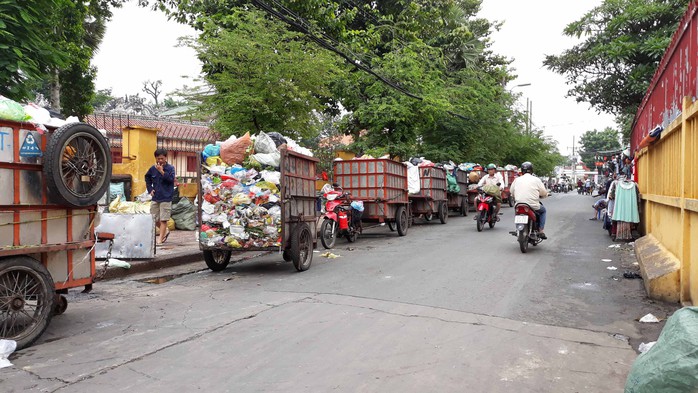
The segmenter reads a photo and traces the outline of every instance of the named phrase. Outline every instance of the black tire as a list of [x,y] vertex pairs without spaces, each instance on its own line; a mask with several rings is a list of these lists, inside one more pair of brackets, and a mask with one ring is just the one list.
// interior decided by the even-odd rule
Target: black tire
[[468,208],[467,197],[462,197],[461,201],[460,212],[461,216],[467,216]]
[[433,213],[431,212],[427,214],[424,214],[424,219],[429,222],[430,221],[432,221],[433,217]]
[[283,260],[287,262],[291,262],[292,260],[289,250],[284,250],[282,254]]
[[527,231],[521,231],[518,236],[518,240],[520,247],[521,252],[523,253],[527,253],[528,247],[528,235]]
[[204,250],[203,253],[205,262],[207,266],[211,271],[218,272],[223,270],[229,265],[232,253],[231,251],[211,250]]
[[54,304],[54,308],[53,312],[54,316],[62,315],[67,310],[68,306],[68,302],[66,297],[62,295],[56,295],[56,299]]
[[396,224],[392,221],[388,221],[387,224],[390,230],[390,231],[394,232],[396,229]]
[[483,211],[480,211],[478,219],[476,220],[477,230],[479,232],[481,232],[483,230],[485,221],[486,221],[486,216],[487,212],[485,210],[481,210]]
[[[50,273],[41,263],[34,259],[26,256],[18,256],[0,260],[0,299],[5,299],[0,306],[0,338],[16,341],[18,350],[29,346],[41,336],[49,324],[54,314],[56,298],[55,289]],[[10,288],[22,288],[18,293]]]
[[333,221],[329,219],[325,219],[322,223],[320,229],[320,239],[322,244],[325,249],[332,249],[336,243],[338,228],[336,224],[333,231],[332,227]]
[[298,223],[291,234],[291,242],[290,254],[293,264],[297,271],[304,271],[309,269],[311,265],[313,256],[313,240],[311,231],[309,225],[306,223]]
[[358,237],[358,232],[353,232],[351,235],[347,235],[345,236],[349,243],[353,243],[357,241]]
[[488,225],[489,223],[489,228],[494,228],[494,227],[496,223],[497,217],[493,215],[494,211],[492,214],[490,214],[488,218],[489,218]]
[[448,220],[449,212],[447,202],[442,202],[439,206],[438,216],[441,223],[442,224],[446,224]]
[[61,127],[52,133],[48,142],[44,156],[43,171],[47,186],[49,198],[55,203],[80,207],[95,205],[107,191],[109,187],[112,168],[111,153],[106,139],[96,128],[84,123],[72,123]]
[[510,207],[513,207],[514,205],[514,199],[512,195],[510,195],[508,199],[508,203]]
[[399,236],[406,236],[409,226],[409,222],[410,220],[408,216],[406,208],[400,205],[396,211],[396,218],[395,216],[396,224],[396,228]]

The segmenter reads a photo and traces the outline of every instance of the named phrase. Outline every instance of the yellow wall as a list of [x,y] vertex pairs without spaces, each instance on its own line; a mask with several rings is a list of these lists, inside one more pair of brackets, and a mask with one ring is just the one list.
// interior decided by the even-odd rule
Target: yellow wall
[[112,174],[128,174],[132,176],[132,197],[138,196],[146,191],[145,179],[144,178],[146,173],[155,162],[154,153],[157,148],[157,135],[158,129],[141,127],[127,127],[123,129],[122,144],[122,153],[123,159],[121,164],[113,164]]
[[682,302],[698,304],[698,169],[698,103],[692,103],[690,98],[684,99],[682,116],[667,127],[658,141],[639,152],[637,157],[638,181],[643,201],[643,228],[646,234],[651,234],[675,257],[681,262],[680,281],[680,298]]

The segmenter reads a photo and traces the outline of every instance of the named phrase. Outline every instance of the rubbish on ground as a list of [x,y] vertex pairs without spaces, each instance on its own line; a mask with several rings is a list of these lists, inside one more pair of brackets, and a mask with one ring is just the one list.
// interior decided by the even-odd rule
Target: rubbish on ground
[[616,270],[618,269],[614,266],[608,266],[607,269],[610,270]]
[[108,261],[108,265],[111,267],[119,267],[127,269],[130,269],[131,265],[127,262],[116,258],[110,258]]
[[330,259],[335,259],[341,257],[340,255],[334,254],[330,252],[327,252],[320,255],[321,256]]
[[13,340],[0,339],[0,369],[3,368],[8,367],[13,365],[8,359],[11,354],[15,351],[17,343]]
[[[677,311],[669,318],[656,343],[648,343],[638,349],[642,352],[645,348],[644,353],[637,357],[628,376],[625,387],[625,392],[698,392],[698,350],[698,307],[684,307]],[[651,351],[646,347],[651,344]]]
[[627,279],[642,279],[642,276],[638,273],[636,272],[626,271],[623,273],[623,277]]
[[609,245],[608,248],[620,248],[620,244],[611,244],[613,245]]
[[644,354],[645,353],[649,351],[656,343],[656,341],[653,342],[643,343],[640,344],[638,349],[640,353]]
[[352,247],[348,247],[347,250],[349,251],[353,251],[356,249]]
[[639,319],[639,322],[646,323],[656,323],[660,322],[660,321],[657,317],[650,313],[646,315]]
[[602,259],[602,262],[608,262],[606,263],[611,262],[613,261],[610,259]]

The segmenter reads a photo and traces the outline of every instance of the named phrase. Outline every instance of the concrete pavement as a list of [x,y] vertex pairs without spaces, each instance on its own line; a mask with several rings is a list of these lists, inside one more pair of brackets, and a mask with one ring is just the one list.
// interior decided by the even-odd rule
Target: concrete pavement
[[[640,280],[622,279],[624,269],[635,269],[631,245],[615,246],[596,223],[590,221],[589,197],[563,193],[547,201],[550,240],[522,255],[509,231],[513,220],[510,208],[505,208],[501,223],[478,234],[472,219],[451,217],[448,224],[418,224],[402,239],[384,228],[373,230],[351,245],[342,240],[334,251],[339,259],[314,258],[312,269],[299,274],[276,253],[232,266],[220,273],[200,271],[169,280],[128,279],[99,282],[91,294],[69,293],[69,311],[55,319],[37,344],[12,356],[16,367],[0,370],[2,391],[18,392],[30,387],[37,391],[102,392],[206,391],[219,392],[282,391],[286,392],[343,391],[604,392],[621,391],[640,341],[653,341],[662,325],[639,324],[636,319],[649,312],[664,318],[677,307],[647,300]],[[203,261],[191,272],[202,269]]]

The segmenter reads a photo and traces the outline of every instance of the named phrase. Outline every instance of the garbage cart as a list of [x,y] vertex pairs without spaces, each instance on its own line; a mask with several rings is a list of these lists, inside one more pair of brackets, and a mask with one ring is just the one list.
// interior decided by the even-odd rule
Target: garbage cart
[[59,128],[39,129],[34,124],[0,121],[0,214],[0,338],[15,340],[19,349],[29,346],[44,332],[53,316],[64,313],[68,307],[65,296],[70,288],[84,287],[85,291],[90,291],[96,275],[94,246],[97,240],[111,240],[111,234],[94,234],[98,201],[108,189],[111,175],[111,155],[106,138],[96,129],[84,123],[71,123]]
[[426,221],[431,221],[436,213],[442,224],[446,224],[448,219],[447,188],[446,172],[443,168],[433,167],[419,167],[420,177],[420,192],[416,194],[409,194],[410,206],[413,221],[416,216],[422,216]]
[[[220,271],[226,268],[234,252],[260,251],[282,252],[284,260],[291,261],[298,271],[305,271],[311,266],[313,251],[317,242],[317,220],[315,183],[317,159],[281,147],[280,152],[279,182],[278,187],[266,207],[238,201],[234,198],[244,199],[255,192],[246,184],[243,191],[228,199],[219,197],[226,181],[231,181],[231,187],[235,187],[233,177],[228,173],[219,174],[213,173],[200,163],[198,174],[199,189],[198,194],[198,215],[200,226],[198,231],[199,245],[207,265],[213,271]],[[255,187],[272,187],[266,180],[264,186],[259,182]],[[237,223],[235,217],[245,216]],[[210,189],[211,179],[216,188]],[[280,215],[274,214],[275,209]]]

